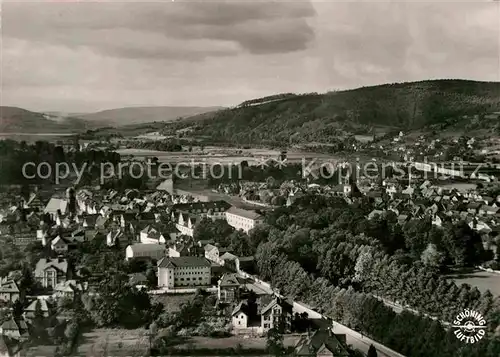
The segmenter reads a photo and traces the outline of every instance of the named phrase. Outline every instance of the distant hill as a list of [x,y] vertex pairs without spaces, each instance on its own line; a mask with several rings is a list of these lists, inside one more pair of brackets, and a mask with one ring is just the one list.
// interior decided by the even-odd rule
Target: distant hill
[[0,133],[68,133],[85,130],[94,126],[80,119],[72,118],[64,118],[55,116],[50,114],[34,112],[16,107],[1,106],[0,109]]
[[98,123],[103,126],[122,126],[126,125],[148,123],[157,121],[164,122],[174,121],[179,118],[192,116],[222,109],[222,107],[128,107],[124,108],[111,109],[89,114],[78,115],[74,117],[90,122]]
[[[408,130],[426,128],[441,129],[450,123],[457,126],[458,118],[465,116],[500,111],[500,82],[481,82],[462,80],[434,80],[418,82],[389,84],[323,94],[316,93],[300,95],[286,94],[251,100],[242,103],[238,107],[191,117],[180,123],[192,127],[191,135],[209,137],[236,143],[294,142],[326,142],[345,135],[373,133],[382,127],[386,130]],[[458,123],[465,128],[466,122]],[[173,130],[167,126],[165,132]],[[489,122],[483,125],[493,125]]]

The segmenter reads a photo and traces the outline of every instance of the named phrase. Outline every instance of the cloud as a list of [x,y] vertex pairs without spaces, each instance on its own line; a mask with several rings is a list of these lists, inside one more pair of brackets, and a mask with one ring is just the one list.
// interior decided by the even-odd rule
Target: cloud
[[109,3],[4,3],[2,10],[2,99],[4,105],[15,105],[35,110],[88,111],[133,105],[233,105],[251,98],[283,92],[319,92],[385,83],[440,78],[458,78],[500,81],[500,3],[443,2],[435,3],[410,1],[358,3],[348,2],[242,2],[223,3],[219,1],[178,3],[143,3],[118,1]]
[[77,3],[73,4],[57,3],[9,3],[4,6],[3,23],[3,35],[8,38],[28,39],[70,47],[87,47],[99,53],[111,56],[130,58],[152,58],[202,60],[208,57],[233,56],[243,52],[258,53],[283,53],[304,50],[314,38],[314,32],[307,22],[308,18],[315,15],[311,4],[306,2],[290,3],[218,3],[171,3]]

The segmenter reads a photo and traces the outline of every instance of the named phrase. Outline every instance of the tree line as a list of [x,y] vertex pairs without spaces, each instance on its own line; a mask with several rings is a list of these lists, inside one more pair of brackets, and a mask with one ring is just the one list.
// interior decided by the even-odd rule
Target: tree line
[[[256,250],[257,267],[261,277],[269,281],[284,294],[314,306],[327,315],[410,357],[417,356],[455,357],[460,356],[498,356],[500,344],[494,330],[500,323],[500,298],[492,295],[489,291],[482,293],[476,288],[465,284],[459,286],[441,275],[447,265],[470,266],[481,260],[484,254],[479,238],[469,228],[462,224],[446,227],[442,230],[434,231],[426,221],[411,221],[401,227],[381,217],[369,222],[365,217],[366,207],[347,204],[341,199],[310,196],[297,200],[292,207],[279,209],[266,216],[267,224],[260,228],[261,241]],[[460,342],[440,320],[450,322],[466,308],[479,311],[488,322],[488,332],[484,340],[470,347]],[[407,306],[420,312],[404,311],[398,314],[390,307],[381,302],[380,297]],[[424,317],[424,313],[436,318]]]

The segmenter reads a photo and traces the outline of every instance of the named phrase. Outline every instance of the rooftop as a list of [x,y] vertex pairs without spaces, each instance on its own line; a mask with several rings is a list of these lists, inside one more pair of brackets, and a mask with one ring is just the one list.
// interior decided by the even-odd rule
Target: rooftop
[[254,220],[261,218],[263,216],[254,211],[246,210],[235,207],[231,207],[225,212],[228,213],[233,214],[239,216]]
[[202,257],[197,257],[188,256],[184,257],[166,257],[161,259],[158,263],[158,267],[161,268],[174,267],[172,268],[185,267],[211,267],[211,263],[207,259]]
[[128,246],[127,249],[131,248],[130,249],[134,252],[136,253],[143,252],[152,252],[164,250],[166,249],[165,245],[159,244],[145,244],[139,243],[137,244],[133,244]]

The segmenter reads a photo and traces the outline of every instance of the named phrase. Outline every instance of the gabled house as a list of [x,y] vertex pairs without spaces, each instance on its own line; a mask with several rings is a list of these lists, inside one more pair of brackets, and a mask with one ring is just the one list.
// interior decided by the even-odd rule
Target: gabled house
[[121,229],[116,229],[118,230],[113,230],[107,233],[106,238],[106,244],[109,246],[114,246],[114,245],[123,243],[128,242],[128,238],[125,234]]
[[221,261],[223,266],[229,269],[234,272],[239,272],[240,270],[240,266],[238,257],[228,252],[225,252],[220,258]]
[[68,244],[59,234],[58,236],[54,238],[51,242],[51,249],[55,252],[59,254],[62,254],[67,252],[68,250]]
[[167,255],[170,257],[181,257],[193,255],[191,254],[192,248],[192,244],[188,243],[176,242],[168,247],[168,251]]
[[485,204],[479,208],[479,214],[484,215],[494,215],[499,212],[499,208],[497,207],[489,206]]
[[264,332],[265,332],[274,327],[279,325],[280,323],[284,323],[285,330],[288,331],[291,329],[291,322],[293,314],[293,305],[287,301],[279,297],[275,297],[271,302],[264,306],[262,308],[260,312],[261,316],[261,325]]
[[236,301],[239,297],[240,288],[242,284],[241,278],[236,274],[232,273],[224,274],[218,282],[218,303],[232,303]]
[[313,333],[312,335],[302,336],[297,343],[291,356],[302,357],[317,357],[321,356],[330,357],[348,357],[352,356],[348,348],[346,341],[346,334],[335,334],[329,329],[322,328]]
[[252,314],[252,309],[248,301],[244,300],[239,302],[233,310],[231,314],[232,320],[232,325],[235,332],[241,331],[242,330],[246,332],[249,328],[254,328],[257,333],[262,333],[261,325],[257,324],[253,324],[253,327],[250,322],[254,314]]
[[477,231],[481,231],[479,232],[484,233],[489,234],[492,230],[492,228],[485,222],[481,220],[474,218],[468,223],[469,227]]
[[0,301],[8,303],[12,303],[19,300],[21,297],[21,293],[19,288],[17,284],[14,280],[11,280],[3,281],[3,279],[0,279]]
[[28,199],[24,204],[24,208],[30,208],[36,211],[41,211],[45,206],[42,200],[38,194],[36,193],[31,193]]
[[47,288],[51,288],[55,287],[58,283],[65,282],[69,278],[70,272],[67,260],[62,258],[51,259],[43,258],[37,262],[34,274],[35,279],[40,282],[43,287]]
[[75,280],[67,280],[56,285],[53,290],[54,290],[53,296],[56,298],[65,297],[73,299],[75,295],[83,291],[84,289],[82,285]]
[[0,327],[0,335],[8,337],[17,340],[23,341],[29,339],[28,329],[26,323],[23,319],[15,320],[14,318],[10,318],[2,323]]
[[157,225],[148,225],[140,231],[139,235],[141,243],[148,244],[166,244],[170,240],[174,240],[177,236],[179,232],[176,228],[172,227],[164,227]]
[[204,256],[209,260],[218,264],[222,265],[222,261],[220,258],[220,252],[218,247],[211,244],[206,244],[204,247]]
[[67,199],[53,197],[49,201],[45,207],[44,212],[49,214],[54,221],[58,215],[64,215],[69,212],[68,205],[69,207],[69,203]]
[[43,317],[49,317],[49,304],[46,299],[34,299],[24,310],[23,316],[28,320],[28,321],[33,319],[35,316],[36,308],[37,304],[39,304],[42,312]]

